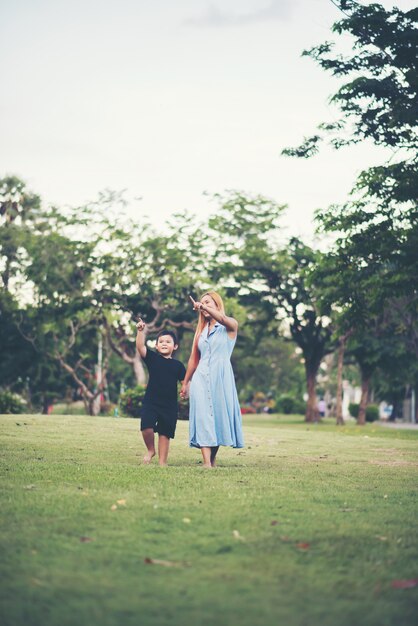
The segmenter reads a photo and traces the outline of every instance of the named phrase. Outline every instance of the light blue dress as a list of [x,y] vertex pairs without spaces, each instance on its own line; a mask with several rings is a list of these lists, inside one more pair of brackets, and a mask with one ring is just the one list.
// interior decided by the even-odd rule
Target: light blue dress
[[242,420],[233,371],[230,359],[236,340],[229,338],[227,330],[223,325],[216,323],[209,334],[207,325],[199,338],[198,346],[200,353],[200,360],[192,378],[190,388],[190,405],[189,424],[190,446],[199,448],[204,447],[229,446],[240,448],[244,446],[242,430]]

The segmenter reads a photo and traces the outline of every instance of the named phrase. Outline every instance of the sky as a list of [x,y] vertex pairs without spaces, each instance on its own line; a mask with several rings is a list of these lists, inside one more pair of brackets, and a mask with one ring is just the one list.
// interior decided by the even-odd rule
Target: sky
[[[328,103],[339,83],[300,53],[305,49],[331,38],[330,26],[342,16],[329,0],[109,0],[0,0],[0,177],[10,173],[21,177],[47,204],[80,206],[96,199],[101,190],[126,190],[127,198],[142,198],[128,209],[137,221],[147,214],[157,225],[177,211],[187,210],[202,218],[216,209],[209,196],[230,189],[268,196],[289,207],[282,222],[288,233],[314,240],[313,214],[315,209],[345,201],[358,173],[386,156],[368,143],[336,152],[325,148],[317,158],[306,160],[281,157],[282,148],[299,144],[304,136],[312,135],[318,122],[338,120],[339,111]],[[416,4],[409,0],[397,0],[397,7],[407,10]],[[393,2],[381,2],[388,9]]]

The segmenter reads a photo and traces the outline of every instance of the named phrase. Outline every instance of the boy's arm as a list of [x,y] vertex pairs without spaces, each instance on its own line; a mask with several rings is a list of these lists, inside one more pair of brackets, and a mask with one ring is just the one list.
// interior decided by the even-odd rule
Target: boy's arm
[[145,358],[147,354],[147,349],[145,343],[145,323],[140,318],[136,326],[137,330],[136,343],[136,347],[141,357]]
[[182,387],[180,393],[180,397],[184,399],[188,397],[188,387],[191,379],[197,367],[199,360],[194,357],[193,352],[189,360],[187,369],[184,376],[182,383]]

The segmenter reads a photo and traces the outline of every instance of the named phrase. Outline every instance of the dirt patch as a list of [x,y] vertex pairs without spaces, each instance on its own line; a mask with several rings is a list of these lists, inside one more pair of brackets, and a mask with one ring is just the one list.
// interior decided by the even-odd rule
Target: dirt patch
[[377,459],[379,460],[373,459],[375,460],[369,460],[369,463],[374,465],[383,466],[418,466],[418,462],[407,461],[403,460],[395,459]]

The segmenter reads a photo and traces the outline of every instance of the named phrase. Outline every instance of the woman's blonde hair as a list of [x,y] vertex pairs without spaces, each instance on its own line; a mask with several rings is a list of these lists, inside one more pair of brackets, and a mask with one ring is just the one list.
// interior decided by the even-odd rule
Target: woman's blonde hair
[[[207,319],[203,315],[202,311],[199,311],[199,316],[197,325],[194,337],[190,360],[194,360],[193,361],[196,367],[200,359],[198,347],[198,342],[201,334],[204,328],[207,323]],[[199,300],[200,302],[208,294],[214,301],[218,310],[223,314],[225,314],[225,310],[223,301],[221,297],[217,292],[213,291],[208,291],[201,296]]]

